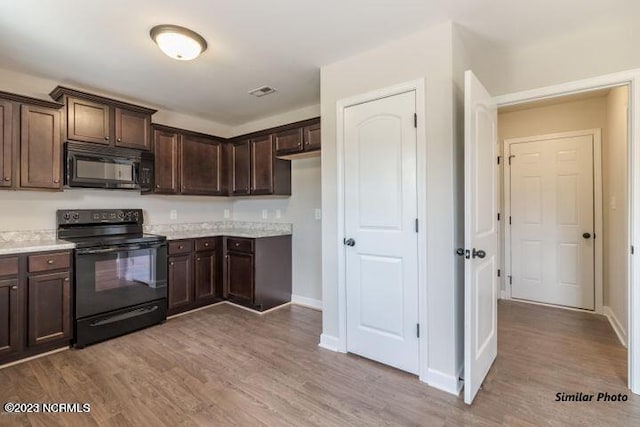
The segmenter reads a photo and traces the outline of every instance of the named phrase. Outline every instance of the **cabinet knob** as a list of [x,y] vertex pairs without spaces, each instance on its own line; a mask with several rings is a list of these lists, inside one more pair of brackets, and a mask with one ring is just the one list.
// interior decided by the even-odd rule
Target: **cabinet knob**
[[105,136],[104,138],[107,142],[109,140],[109,136]]
[[173,266],[174,264],[174,262],[170,262],[170,265]]
[[47,260],[47,264],[50,265],[54,264],[54,261],[52,259],[48,259],[50,260]]
[[160,188],[160,184],[156,184],[156,188]]
[[69,278],[65,278],[64,280],[65,282],[69,282],[70,279]]
[[117,138],[117,142],[121,142],[123,140],[121,138]]
[[6,182],[10,181],[10,177],[4,177],[4,181],[8,181]]
[[54,181],[53,182],[57,184],[61,181],[58,179],[54,179]]
[[234,245],[235,247],[239,247],[240,245],[240,243],[235,243]]
[[180,246],[179,244],[178,249],[183,249],[184,248],[181,244]]
[[199,257],[198,256],[197,261],[200,261],[202,259]]
[[12,286],[11,285],[11,290],[15,290],[14,291],[18,289],[18,286],[16,285]]
[[204,244],[205,247],[208,247],[209,245],[208,241],[207,243]]

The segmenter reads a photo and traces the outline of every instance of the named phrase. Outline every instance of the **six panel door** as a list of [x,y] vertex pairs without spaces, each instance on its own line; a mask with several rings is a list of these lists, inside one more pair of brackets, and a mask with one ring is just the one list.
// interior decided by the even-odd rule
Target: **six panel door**
[[62,272],[32,276],[28,280],[28,344],[32,346],[56,340],[71,338],[71,313],[70,308],[71,296],[70,292],[71,288],[69,272]]
[[20,175],[21,179],[20,186],[26,188],[62,189],[61,176],[61,166],[62,158],[61,145],[60,112],[54,109],[23,105],[21,109],[21,120]]

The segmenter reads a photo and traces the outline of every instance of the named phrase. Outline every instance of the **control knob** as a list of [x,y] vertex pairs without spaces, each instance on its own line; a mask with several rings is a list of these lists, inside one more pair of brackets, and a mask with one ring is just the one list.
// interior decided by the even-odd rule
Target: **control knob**
[[78,220],[79,218],[79,214],[78,212],[74,212],[72,216],[74,220]]

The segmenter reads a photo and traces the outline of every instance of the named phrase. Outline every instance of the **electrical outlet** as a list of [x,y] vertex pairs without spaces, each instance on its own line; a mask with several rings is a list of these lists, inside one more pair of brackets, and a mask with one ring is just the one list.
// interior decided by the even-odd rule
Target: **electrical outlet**
[[170,212],[170,219],[173,220],[177,220],[178,218],[178,214],[177,210],[173,209]]
[[277,219],[281,218],[281,210],[279,209],[278,208],[275,212],[275,218],[279,218]]
[[322,216],[322,214],[321,209],[315,209],[315,213],[314,216],[316,220],[320,220]]
[[263,209],[261,214],[262,218],[263,219],[267,219],[268,217],[268,211],[267,209]]
[[224,209],[224,217],[225,219],[229,219],[231,215],[230,214],[230,210],[228,209]]

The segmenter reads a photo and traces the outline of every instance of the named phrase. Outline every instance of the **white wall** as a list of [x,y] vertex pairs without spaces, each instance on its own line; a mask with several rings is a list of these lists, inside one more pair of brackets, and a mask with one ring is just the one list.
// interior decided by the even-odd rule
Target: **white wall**
[[452,36],[452,23],[444,23],[321,68],[322,149],[323,257],[323,342],[328,345],[337,344],[339,338],[338,315],[338,264],[337,205],[337,177],[338,159],[336,149],[336,102],[340,99],[416,79],[426,79],[426,116],[418,119],[426,121],[427,155],[427,217],[426,232],[428,236],[427,259],[420,261],[427,264],[428,300],[428,383],[455,393],[461,363],[455,319],[460,319],[461,307],[455,303],[460,284],[455,275],[454,247],[455,237],[453,137]]
[[628,111],[628,87],[613,88],[606,99],[606,129],[604,135],[603,164],[604,182],[603,206],[604,222],[604,269],[605,297],[604,302],[606,310],[619,332],[623,341],[627,343],[628,307],[628,285],[629,271],[628,254],[629,248],[628,217]]

